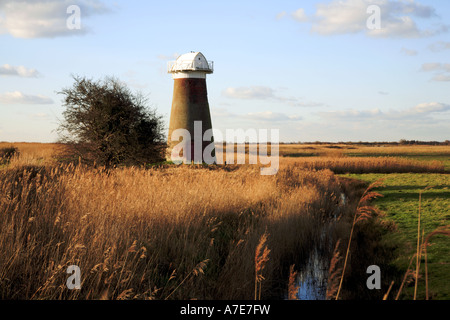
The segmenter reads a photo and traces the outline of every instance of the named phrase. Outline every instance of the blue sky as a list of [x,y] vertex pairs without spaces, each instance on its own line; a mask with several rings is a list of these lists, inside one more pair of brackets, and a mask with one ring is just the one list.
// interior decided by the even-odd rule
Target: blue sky
[[[450,1],[413,0],[393,1],[384,0],[300,1],[173,1],[27,0],[0,0],[0,141],[52,142],[58,140],[55,131],[62,116],[61,96],[57,92],[73,83],[72,74],[97,79],[107,76],[116,76],[131,88],[148,96],[151,106],[169,122],[173,84],[172,78],[166,71],[167,62],[188,51],[201,51],[208,60],[214,61],[215,72],[207,77],[208,95],[214,128],[223,132],[227,129],[280,129],[280,141],[395,141],[406,139],[443,141],[450,138],[450,23]],[[81,29],[69,29],[67,7],[77,5],[80,9]],[[380,8],[380,28],[368,28],[367,21],[375,13],[366,11],[371,4]]]

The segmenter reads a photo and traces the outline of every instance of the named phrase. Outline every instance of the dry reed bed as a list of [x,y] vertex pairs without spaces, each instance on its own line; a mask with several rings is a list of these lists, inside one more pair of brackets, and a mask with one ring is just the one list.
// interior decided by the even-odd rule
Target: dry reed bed
[[[255,251],[263,234],[269,235],[265,244],[270,251],[268,259],[258,275],[258,295],[264,298],[277,296],[286,286],[290,264],[301,266],[314,246],[318,244],[324,221],[335,214],[339,207],[340,185],[330,170],[314,172],[295,167],[283,167],[276,176],[261,176],[257,166],[242,166],[233,170],[182,167],[144,170],[136,168],[116,169],[108,171],[69,166],[63,167],[48,166],[44,167],[14,165],[0,172],[0,299],[121,299],[128,298],[151,299],[253,299],[255,292]],[[82,286],[81,290],[68,290],[66,285],[68,265],[80,266]]]
[[[293,152],[303,150],[317,152],[322,156],[304,157],[288,157],[280,156],[279,163],[280,167],[286,166],[289,167],[293,166],[316,170],[321,170],[328,169],[337,174],[344,173],[419,173],[427,172],[430,173],[445,173],[445,165],[440,161],[423,161],[389,156],[383,157],[348,157],[344,155],[344,151],[354,150],[357,153],[361,152],[365,154],[378,154],[382,152],[387,154],[391,153],[396,154],[445,154],[449,152],[450,146],[417,146],[373,147],[351,147],[343,145],[339,147],[343,149],[328,148],[320,145],[280,145],[279,150],[280,155],[290,150]],[[19,149],[20,156],[14,157],[9,164],[9,168],[20,168],[23,166],[38,165],[56,165],[56,161],[55,156],[64,149],[64,145],[60,144],[30,143],[0,143],[0,149],[14,146]],[[247,153],[243,154],[236,152],[234,162],[249,163],[248,145],[244,147]],[[224,148],[218,143],[216,153],[218,158],[225,160]],[[257,159],[259,164],[262,157],[266,159],[264,163],[269,163],[275,159],[260,155]]]
[[392,154],[398,154],[411,155],[415,154],[419,155],[428,154],[448,154],[450,151],[450,146],[420,145],[390,145],[372,146],[362,145],[340,144],[326,145],[328,144],[280,144],[279,148],[280,150],[280,154],[311,153],[317,153],[321,154],[334,153],[337,155],[345,153],[364,154],[377,154],[375,155],[383,154],[387,155]]
[[[338,212],[352,212],[351,205],[341,206],[339,196],[342,189],[332,172],[438,172],[443,168],[440,162],[428,163],[400,158],[348,158],[342,157],[280,158],[280,171],[274,176],[261,176],[258,165],[216,167],[174,166],[147,170],[135,168],[117,169],[108,171],[69,166],[57,167],[52,159],[57,146],[19,145],[20,156],[12,159],[10,164],[0,170],[0,299],[118,299],[130,298],[149,299],[245,299],[279,297],[285,291],[289,276],[289,267],[295,264],[300,269],[313,248],[318,246],[327,221]],[[68,290],[66,286],[66,268],[74,263],[82,270],[82,290]],[[351,222],[341,220],[328,235],[333,241],[337,238],[346,239]],[[262,265],[256,267],[255,252],[269,252]],[[332,256],[332,248],[325,255]]]
[[9,167],[13,166],[20,167],[26,165],[46,165],[55,163],[54,155],[61,151],[65,147],[61,144],[53,143],[14,143],[0,142],[0,149],[14,147],[18,149],[19,153],[17,156],[12,159]]
[[282,164],[313,170],[319,170],[328,169],[337,174],[346,173],[420,173],[424,172],[431,173],[441,173],[445,172],[444,164],[440,161],[424,161],[391,157],[366,157],[362,158],[348,157],[309,157],[307,158],[284,158],[279,162]]

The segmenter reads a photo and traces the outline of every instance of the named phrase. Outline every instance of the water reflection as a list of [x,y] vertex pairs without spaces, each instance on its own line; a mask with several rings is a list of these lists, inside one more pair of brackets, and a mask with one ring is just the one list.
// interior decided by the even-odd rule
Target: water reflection
[[341,193],[340,198],[340,202],[335,213],[333,214],[333,218],[328,225],[324,225],[321,235],[318,247],[315,248],[310,255],[307,262],[298,273],[297,278],[297,283],[299,286],[298,294],[298,299],[303,300],[326,300],[326,295],[330,260],[331,256],[330,255],[333,245],[327,235],[330,233],[335,224],[336,220],[344,206],[347,204],[347,198],[345,194]]
[[298,272],[297,282],[299,286],[298,295],[299,300],[326,300],[326,295],[328,272],[328,266],[329,262],[322,256],[318,252],[318,250],[314,250],[310,256],[307,262],[300,272]]

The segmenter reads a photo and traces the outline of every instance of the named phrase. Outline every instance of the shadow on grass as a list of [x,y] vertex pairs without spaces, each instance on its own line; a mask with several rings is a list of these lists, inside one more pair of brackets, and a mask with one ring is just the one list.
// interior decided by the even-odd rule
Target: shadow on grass
[[[382,191],[386,191],[384,193],[384,199],[392,199],[390,198],[409,200],[414,201],[418,201],[419,199],[419,191],[416,187],[415,189],[418,190],[414,192],[412,191],[405,191],[392,188],[389,190],[397,190],[394,192],[386,192],[387,188]],[[443,192],[434,192],[422,193],[422,200],[440,200],[449,199],[450,197],[450,191],[447,191]],[[408,190],[412,190],[414,189],[410,189]]]
[[[356,224],[352,240],[347,268],[345,274],[342,289],[341,299],[346,300],[381,300],[388,289],[392,281],[400,284],[403,273],[393,262],[398,258],[400,243],[393,241],[386,241],[384,237],[396,228],[394,223],[385,223],[377,214],[368,219]],[[344,177],[339,177],[345,193],[349,196],[349,201],[359,201],[363,191],[368,187],[369,183],[361,180]],[[370,274],[367,273],[367,268],[372,265],[378,265],[382,271],[381,284],[381,289],[377,290],[372,290],[368,289],[366,282]],[[343,239],[344,247],[340,250],[345,255],[345,248],[349,240],[348,237]],[[352,215],[346,219],[354,217]]]
[[320,155],[317,153],[287,153],[285,154],[280,154],[281,156],[286,157],[291,157],[295,158],[304,157],[316,157]]
[[[426,183],[421,186],[422,185],[396,185],[384,186],[379,190],[383,191],[396,190],[402,189],[400,190],[417,190],[418,195],[419,191],[427,187],[429,185]],[[449,189],[449,193],[450,191],[450,185],[439,185],[435,186],[432,186],[431,190],[444,190]],[[428,193],[423,193],[423,195],[424,195]]]

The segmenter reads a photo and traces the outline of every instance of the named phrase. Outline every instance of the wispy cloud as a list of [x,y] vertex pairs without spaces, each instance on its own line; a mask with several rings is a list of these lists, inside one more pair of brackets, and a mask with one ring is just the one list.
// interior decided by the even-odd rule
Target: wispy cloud
[[[90,29],[84,22],[86,18],[95,15],[110,12],[108,7],[98,0],[2,0],[0,3],[0,33],[6,33],[18,38],[50,38],[62,36],[81,35],[88,33]],[[67,8],[72,5],[77,5],[80,9],[80,16],[82,24],[80,29],[69,29],[67,26],[67,19],[71,16],[67,12]]]
[[432,76],[432,81],[445,82],[446,82],[450,81],[450,64],[448,63],[424,63],[421,67],[420,71],[427,72],[433,72],[435,73],[433,77]]
[[421,71],[426,71],[426,72],[430,71],[434,71],[445,70],[450,72],[450,64],[434,63],[423,63],[421,67]]
[[305,22],[309,21],[309,19],[305,12],[303,8],[300,8],[298,9],[292,13],[292,15],[293,19],[299,22]]
[[450,104],[434,102],[422,103],[408,109],[397,111],[383,111],[378,108],[370,110],[347,110],[323,112],[318,113],[323,119],[338,119],[341,121],[349,122],[358,121],[372,121],[376,120],[391,121],[426,121],[432,118],[433,115],[437,114],[448,113],[450,110]]
[[[377,38],[411,38],[426,37],[448,31],[448,27],[442,23],[436,28],[432,30],[423,30],[418,27],[415,18],[429,19],[438,17],[433,7],[420,4],[416,0],[401,1],[379,0],[375,1],[367,0],[335,0],[324,3],[317,4],[314,14],[307,16],[302,8],[295,11],[292,16],[295,20],[303,23],[306,22],[311,22],[311,32],[322,35],[333,35],[357,33],[365,33],[367,36]],[[369,17],[367,10],[370,5],[376,5],[380,8],[381,16],[381,29],[371,29],[367,28],[367,21]]]
[[302,117],[298,115],[294,114],[290,114],[275,112],[268,110],[260,112],[252,112],[241,114],[231,112],[227,109],[221,108],[212,108],[212,114],[214,118],[226,119],[234,121],[239,120],[244,120],[248,123],[249,121],[256,122],[285,122],[298,121],[302,119]]
[[401,50],[401,52],[403,55],[410,56],[417,56],[418,54],[419,53],[415,50],[409,49],[403,47]]
[[163,54],[159,54],[157,57],[158,59],[166,61],[169,60],[175,60],[181,55],[178,53],[174,53],[169,55]]
[[450,120],[450,104],[436,102],[420,103],[412,107],[400,110],[382,110],[378,108],[370,110],[340,110],[319,112],[315,113],[317,120],[308,119],[296,114],[289,114],[265,110],[261,112],[239,114],[231,112],[229,108],[212,108],[212,115],[215,119],[215,126],[229,128],[237,127],[248,128],[280,128],[280,135],[292,141],[313,141],[317,140],[328,141],[397,141],[403,138],[429,140],[444,140],[448,137],[442,135]]
[[22,66],[12,66],[8,64],[4,64],[3,66],[0,66],[0,75],[3,76],[16,76],[28,78],[36,78],[41,76],[41,74],[35,69],[27,69],[26,67]]
[[248,113],[244,115],[245,118],[260,121],[268,121],[272,122],[277,121],[275,122],[282,121],[295,121],[303,119],[300,116],[296,115],[288,115],[284,113],[281,113],[269,111],[264,111],[266,112]]
[[450,73],[446,73],[448,74],[438,74],[434,75],[432,79],[433,81],[442,82],[450,82]]
[[434,52],[440,52],[446,50],[450,50],[450,42],[445,42],[442,41],[434,43],[429,46],[429,49]]
[[41,95],[33,95],[25,94],[19,91],[15,91],[13,92],[8,92],[1,94],[0,95],[0,103],[5,104],[53,104],[54,102],[51,98]]
[[250,87],[239,87],[235,88],[231,87],[227,88],[223,93],[226,97],[240,99],[266,99],[275,97],[273,89],[269,87],[263,86],[252,86]]
[[419,104],[416,106],[406,111],[407,113],[414,114],[429,114],[434,113],[445,112],[450,111],[450,105],[448,104],[433,102],[429,103],[425,103]]
[[276,15],[276,19],[279,20],[286,16],[287,12],[286,14],[286,11],[283,11],[281,12]]
[[283,103],[296,107],[315,107],[324,106],[324,104],[317,102],[305,101],[301,99],[293,97],[287,97],[278,95],[275,90],[270,87],[264,86],[252,86],[248,87],[235,87],[237,88],[229,87],[223,91],[223,96],[234,99],[259,100],[268,100],[275,101]]

